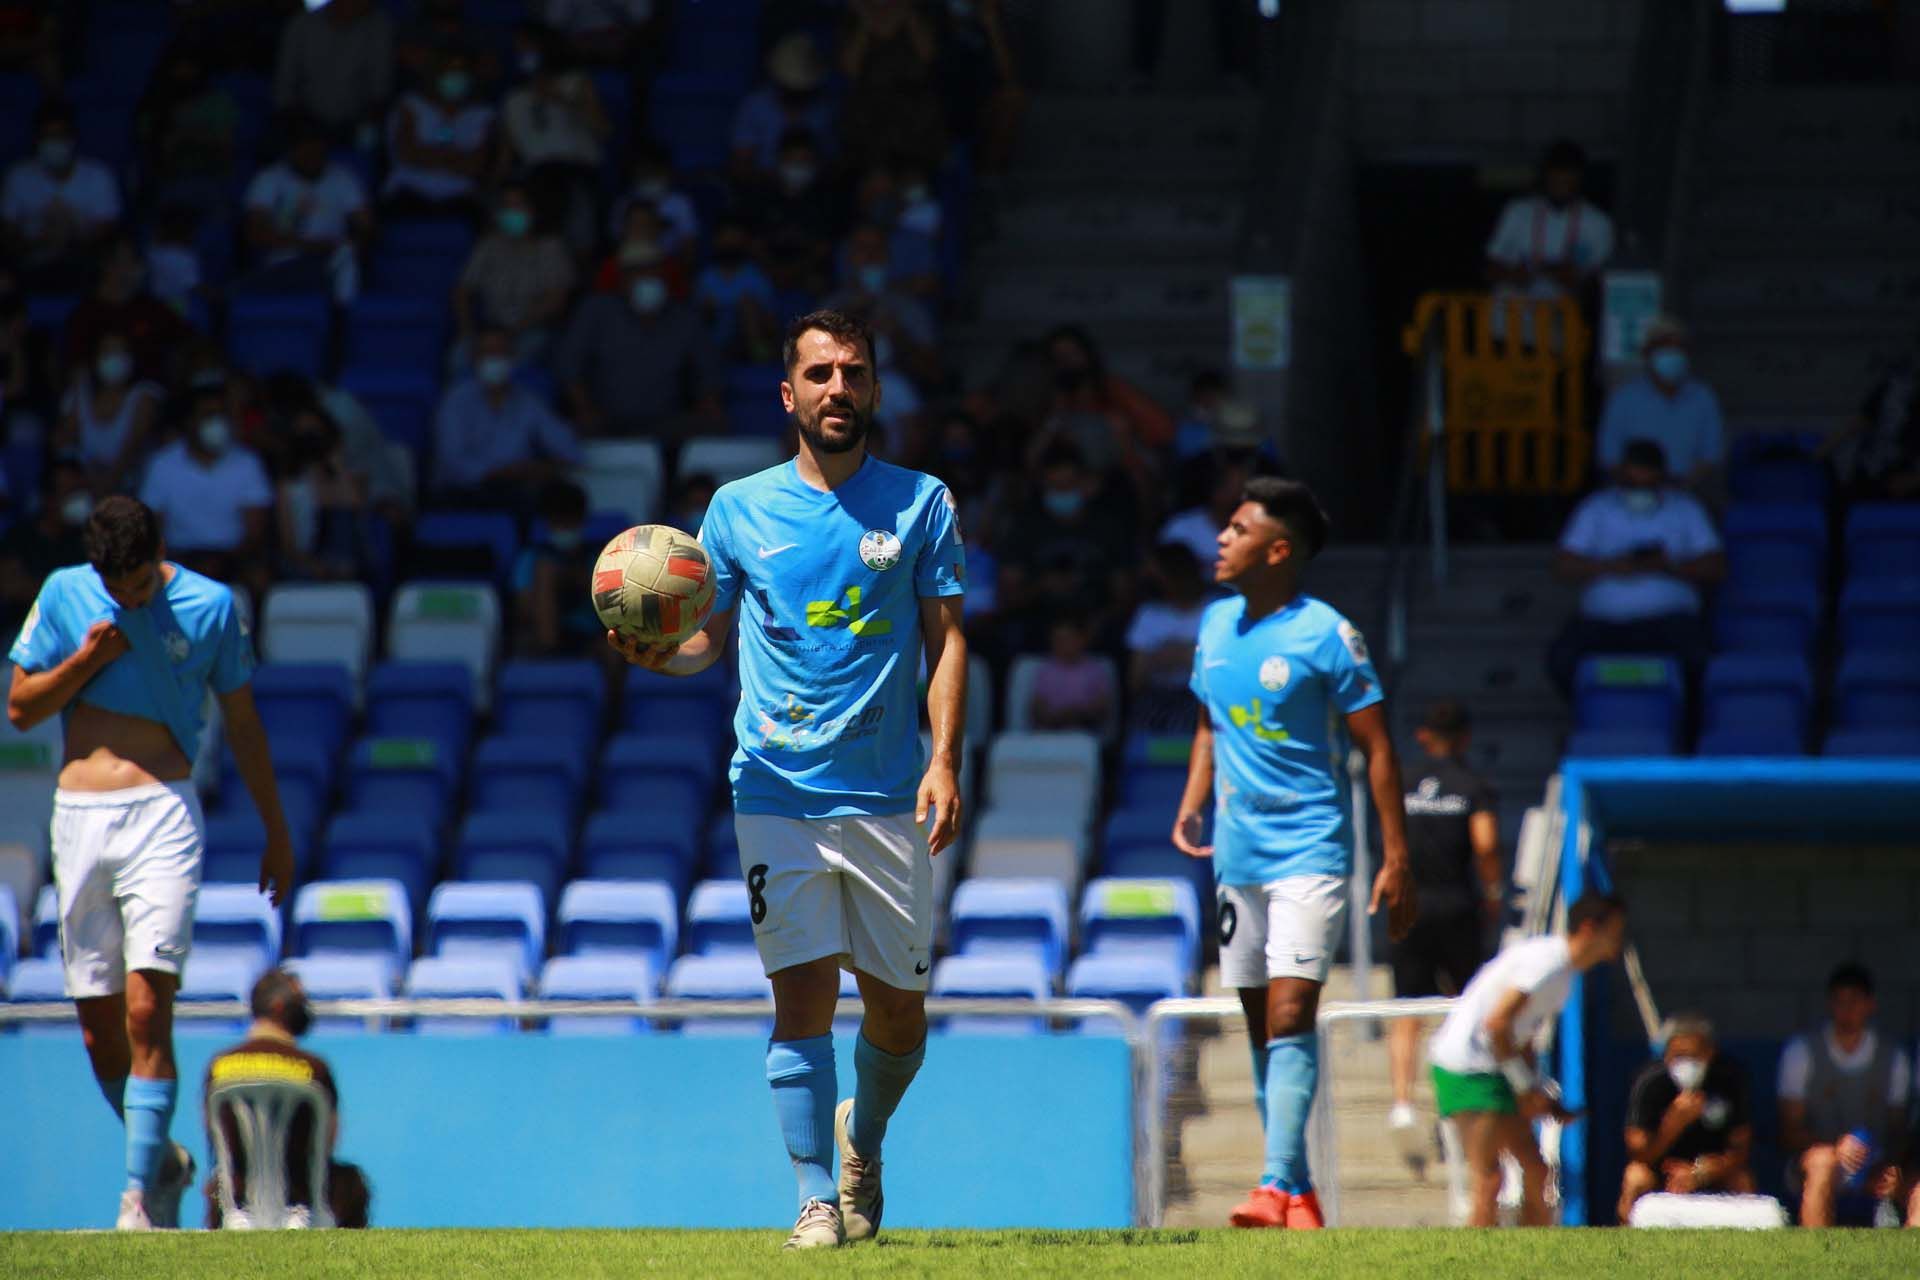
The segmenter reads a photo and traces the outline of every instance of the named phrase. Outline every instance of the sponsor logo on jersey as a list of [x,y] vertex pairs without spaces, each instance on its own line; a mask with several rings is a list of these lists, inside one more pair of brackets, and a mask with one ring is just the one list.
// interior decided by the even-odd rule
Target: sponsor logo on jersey
[[[837,600],[809,601],[806,607],[806,622],[810,628],[834,628],[845,626],[854,636],[883,636],[891,633],[892,625],[890,620],[880,618],[876,612],[860,613],[864,590],[858,586],[847,586]],[[898,548],[897,541],[894,545],[897,558]]]
[[898,538],[890,532],[880,529],[871,529],[863,535],[859,544],[859,554],[862,561],[868,568],[876,572],[883,572],[897,565],[901,557],[902,547]]
[[1355,663],[1366,664],[1370,662],[1370,656],[1364,639],[1359,631],[1350,622],[1343,619],[1338,625],[1338,633]]
[[1290,739],[1290,733],[1282,727],[1265,723],[1263,702],[1256,697],[1247,705],[1230,705],[1227,711],[1234,727],[1247,731],[1260,742],[1284,742]]
[[789,695],[785,707],[761,714],[758,730],[763,748],[806,751],[829,743],[852,741],[873,736],[878,733],[885,716],[885,705],[875,703],[835,719],[818,721],[815,713]]
[[1285,657],[1277,654],[1264,659],[1258,670],[1258,682],[1266,691],[1278,693],[1287,686],[1290,677],[1290,665]]
[[191,647],[187,635],[175,629],[165,636],[164,643],[168,656],[173,663],[178,664],[185,662],[190,655]]
[[16,640],[16,646],[23,648],[30,643],[31,638],[40,620],[40,604],[37,597],[29,611]]
[[953,526],[954,543],[964,545],[964,540],[957,502],[950,490],[942,488],[942,497],[951,515]]

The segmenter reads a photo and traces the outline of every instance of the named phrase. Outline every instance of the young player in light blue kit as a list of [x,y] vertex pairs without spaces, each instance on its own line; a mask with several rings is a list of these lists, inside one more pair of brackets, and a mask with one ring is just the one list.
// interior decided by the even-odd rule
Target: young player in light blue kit
[[177,1226],[180,1197],[193,1176],[192,1157],[167,1137],[178,1088],[171,1033],[173,1000],[190,946],[203,843],[203,819],[190,776],[203,728],[202,707],[209,687],[219,702],[229,744],[268,833],[259,882],[277,907],[292,886],[293,858],[263,729],[251,697],[251,650],[228,587],[167,561],[154,512],[132,498],[112,497],[99,504],[83,530],[89,562],[50,574],[12,647],[8,718],[16,729],[27,729],[58,713],[63,716],[64,754],[52,819],[52,851],[67,992],[76,1002],[91,1065],[106,1099],[125,1123],[127,1179],[116,1223],[122,1230]]
[[[1383,863],[1373,887],[1370,911],[1386,905],[1393,937],[1404,936],[1416,913],[1405,838],[1402,786],[1376,675],[1359,632],[1334,609],[1300,591],[1301,574],[1329,535],[1327,518],[1305,485],[1265,476],[1253,480],[1220,536],[1214,579],[1238,593],[1209,606],[1202,619],[1190,685],[1201,703],[1185,793],[1173,828],[1173,843],[1192,857],[1213,857],[1218,894],[1222,980],[1240,992],[1252,1046],[1256,1100],[1266,1131],[1266,1165],[1261,1183],[1231,1215],[1233,1226],[1315,1228],[1325,1225],[1308,1171],[1305,1133],[1319,1074],[1315,1013],[1343,921],[1352,862],[1352,829],[1342,784],[1349,739],[1364,753],[1382,834]],[[1213,812],[1213,844],[1203,845],[1208,806]]]
[[[608,640],[632,662],[669,675],[692,675],[718,661],[739,615],[741,687],[732,771],[738,841],[758,948],[773,987],[776,1015],[766,1066],[778,1120],[799,1182],[800,1213],[787,1248],[829,1247],[875,1235],[883,1215],[880,1149],[889,1118],[919,1067],[925,1048],[924,1002],[934,923],[930,858],[951,844],[960,822],[956,772],[965,695],[966,649],[960,625],[965,559],[951,497],[937,480],[869,457],[864,443],[881,393],[867,327],[837,312],[803,316],[788,329],[781,394],[800,434],[797,459],[722,487],[713,497],[700,536],[716,576],[715,610],[706,627],[677,649],[639,648],[610,633]],[[866,1010],[855,1052],[855,1096],[838,1104],[832,1029],[841,966],[854,972]],[[918,733],[917,670],[924,646],[933,756],[922,772]],[[837,1143],[841,1170],[836,1184],[829,1141]]]

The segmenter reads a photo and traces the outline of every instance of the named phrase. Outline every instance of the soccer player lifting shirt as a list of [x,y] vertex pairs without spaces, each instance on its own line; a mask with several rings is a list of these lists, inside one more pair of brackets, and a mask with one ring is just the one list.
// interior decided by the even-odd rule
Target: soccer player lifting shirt
[[[609,642],[633,663],[670,675],[693,675],[718,660],[739,615],[741,697],[734,720],[738,744],[731,770],[738,841],[757,944],[777,1007],[766,1067],[777,1118],[799,1181],[800,1213],[787,1248],[830,1247],[876,1234],[883,1212],[880,1151],[889,1118],[918,1069],[925,1049],[924,1002],[934,923],[930,858],[951,844],[960,822],[956,769],[965,694],[966,651],[960,623],[965,559],[951,497],[938,481],[869,456],[865,443],[881,393],[867,327],[839,313],[822,310],[793,321],[784,347],[782,401],[799,429],[796,459],[718,489],[699,533],[717,581],[714,612],[706,626],[678,648],[643,647],[610,633]],[[837,1106],[832,1025],[842,964],[854,972],[866,1011],[855,1051],[855,1095]],[[932,760],[920,769],[916,684],[922,643],[927,661]],[[836,1187],[828,1133],[841,1157]]]
[[[1230,1216],[1234,1226],[1316,1228],[1324,1223],[1308,1170],[1305,1133],[1319,1072],[1314,1017],[1344,916],[1352,858],[1352,826],[1341,783],[1349,739],[1367,756],[1370,788],[1380,819],[1384,860],[1373,886],[1370,911],[1387,906],[1392,936],[1405,936],[1416,910],[1405,837],[1402,785],[1385,718],[1379,682],[1359,632],[1337,611],[1299,589],[1305,566],[1328,539],[1328,520],[1309,490],[1295,481],[1253,478],[1219,538],[1213,578],[1238,593],[1210,605],[1202,620],[1190,684],[1201,703],[1185,793],[1173,829],[1173,843],[1192,857],[1213,857],[1218,894],[1222,980],[1240,993],[1252,1046],[1256,1103],[1265,1125],[1266,1157],[1262,1182]],[[1205,811],[1212,801],[1213,843],[1204,846]]]
[[88,562],[50,574],[12,647],[8,720],[24,730],[59,712],[64,720],[64,751],[52,821],[52,850],[67,993],[75,999],[93,1071],[107,1100],[125,1124],[127,1180],[116,1224],[124,1230],[178,1225],[179,1198],[193,1175],[191,1156],[167,1138],[178,1087],[172,1040],[172,1003],[190,946],[203,843],[203,819],[190,776],[203,728],[201,711],[209,687],[219,702],[228,742],[267,831],[259,882],[277,907],[292,886],[293,858],[263,729],[250,692],[252,652],[228,587],[167,561],[155,516],[142,502],[115,496],[100,503],[83,530]]

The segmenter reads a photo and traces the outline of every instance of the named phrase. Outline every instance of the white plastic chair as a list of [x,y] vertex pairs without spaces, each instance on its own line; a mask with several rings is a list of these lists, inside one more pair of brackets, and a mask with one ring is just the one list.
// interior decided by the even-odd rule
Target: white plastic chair
[[33,852],[37,864],[45,866],[49,847],[50,820],[54,790],[63,755],[63,736],[61,716],[51,716],[29,730],[20,733],[9,726],[0,726],[0,844],[18,844]]
[[681,478],[699,474],[710,475],[718,486],[782,463],[787,455],[782,442],[769,438],[743,437],[698,437],[687,442],[678,459],[677,476]]
[[339,663],[349,668],[358,700],[371,659],[374,636],[374,604],[370,589],[361,583],[332,583],[328,584],[283,584],[270,589],[266,599],[262,649],[264,661],[276,663]]
[[635,525],[656,521],[661,513],[664,465],[659,444],[652,440],[608,440],[584,442],[581,462],[574,479],[587,491],[590,511],[621,511]]
[[476,710],[484,714],[489,709],[501,628],[501,604],[491,585],[466,582],[412,582],[401,587],[395,599],[387,635],[387,658],[411,659],[466,663],[473,672]]
[[[313,1084],[293,1081],[242,1081],[216,1086],[208,1097],[209,1124],[216,1163],[216,1195],[224,1227],[231,1229],[278,1229],[293,1226],[333,1227],[334,1223],[326,1197],[329,1170],[328,1139],[332,1125],[332,1107],[325,1092]],[[298,1207],[289,1203],[288,1156],[293,1128],[303,1106],[309,1108],[311,1131],[308,1185],[312,1205]],[[234,1154],[230,1142],[237,1135],[246,1166],[244,1210],[233,1188]],[[230,1135],[224,1119],[231,1116],[235,1133]]]
[[[1037,678],[1047,659],[1034,655],[1025,655],[1015,659],[1009,670],[1005,729],[1009,732],[1033,732],[1032,704]],[[1106,715],[1098,731],[1099,740],[1108,743],[1116,741],[1120,730],[1120,707],[1121,689],[1118,668],[1111,658],[1103,655],[1092,655],[1089,660],[1107,670],[1113,695],[1109,702]]]

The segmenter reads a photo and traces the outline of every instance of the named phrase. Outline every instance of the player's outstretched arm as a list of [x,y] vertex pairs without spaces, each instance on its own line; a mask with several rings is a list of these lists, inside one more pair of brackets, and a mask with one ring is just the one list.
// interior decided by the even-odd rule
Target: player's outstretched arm
[[713,612],[702,629],[678,646],[647,646],[611,630],[607,634],[608,644],[630,664],[660,674],[677,677],[697,675],[722,657],[733,624],[735,610]]
[[129,643],[119,627],[105,620],[93,623],[77,651],[46,671],[29,672],[15,665],[9,692],[7,713],[9,722],[16,730],[26,731],[63,710],[84,685],[104,667],[128,651]]
[[928,714],[933,742],[930,761],[916,797],[916,822],[929,822],[928,841],[930,854],[936,856],[955,841],[962,819],[957,771],[964,726],[967,677],[967,645],[962,622],[962,596],[922,597],[920,607],[928,671]]
[[1212,847],[1200,843],[1204,829],[1206,810],[1212,799],[1214,776],[1213,730],[1207,709],[1203,705],[1198,712],[1195,733],[1190,754],[1188,779],[1176,817],[1171,838],[1175,847],[1190,857],[1207,858],[1212,856]]
[[1369,913],[1374,914],[1384,904],[1389,912],[1389,936],[1397,941],[1408,935],[1417,917],[1417,902],[1407,849],[1402,778],[1382,703],[1376,702],[1346,716],[1352,740],[1367,759],[1370,790],[1378,817],[1382,841],[1382,866],[1375,879]]
[[263,821],[267,840],[261,861],[259,887],[277,907],[285,901],[294,887],[294,860],[288,827],[281,805],[266,735],[248,683],[218,695],[226,736],[237,767]]

